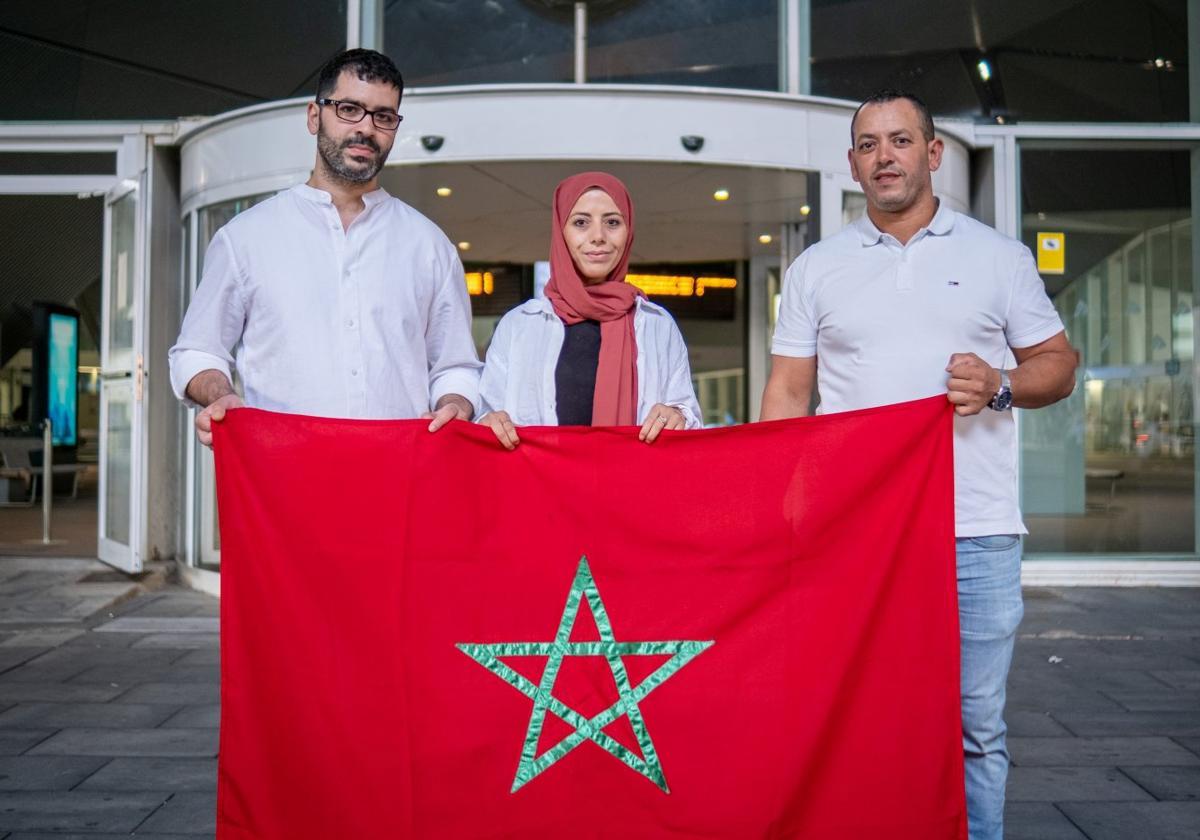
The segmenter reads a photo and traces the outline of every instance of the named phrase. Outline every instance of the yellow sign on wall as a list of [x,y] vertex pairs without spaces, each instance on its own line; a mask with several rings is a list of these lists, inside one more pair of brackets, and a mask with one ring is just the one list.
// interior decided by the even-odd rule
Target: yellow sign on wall
[[1065,270],[1065,232],[1037,232],[1037,265],[1039,273],[1046,274],[1063,274]]

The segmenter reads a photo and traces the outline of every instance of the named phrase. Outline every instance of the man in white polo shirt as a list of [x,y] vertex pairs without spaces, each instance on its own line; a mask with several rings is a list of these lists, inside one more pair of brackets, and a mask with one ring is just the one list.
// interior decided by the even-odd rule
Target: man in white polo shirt
[[389,58],[373,50],[353,49],[333,57],[320,72],[314,101],[307,105],[308,130],[317,137],[316,161],[310,179],[245,211],[217,231],[207,251],[203,276],[169,357],[172,385],[178,398],[200,409],[195,422],[200,442],[211,445],[211,424],[243,403],[232,386],[231,367],[235,361],[244,386],[246,404],[281,412],[339,417],[387,419],[428,418],[433,432],[453,419],[470,419],[478,406],[479,363],[470,329],[470,306],[461,263],[454,247],[432,221],[381,188],[377,179],[395,140],[404,81]]
[[[962,707],[970,840],[1000,839],[1008,762],[1003,715],[1006,682],[1016,629],[1023,613],[1020,586],[1021,534],[1026,533],[1017,504],[1017,446],[1011,407],[1036,408],[1058,401],[1073,391],[1076,358],[1027,247],[946,206],[933,195],[931,173],[940,165],[943,148],[926,107],[915,96],[884,90],[862,103],[851,124],[850,171],[867,196],[867,214],[837,234],[808,248],[787,271],[773,347],[773,368],[763,398],[761,417],[765,420],[808,415],[815,384],[819,386],[819,413],[838,412],[944,394],[955,407],[956,536],[962,660]],[[1016,367],[1005,364],[1011,352]]]

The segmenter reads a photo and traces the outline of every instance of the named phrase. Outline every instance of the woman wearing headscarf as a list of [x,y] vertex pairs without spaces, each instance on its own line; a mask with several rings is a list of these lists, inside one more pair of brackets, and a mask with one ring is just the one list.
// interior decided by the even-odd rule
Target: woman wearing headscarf
[[585,172],[563,180],[555,190],[549,278],[544,299],[532,299],[508,312],[499,322],[487,355],[480,388],[484,413],[479,422],[491,427],[502,444],[512,450],[519,442],[517,425],[640,425],[639,439],[652,443],[663,429],[699,428],[702,419],[691,380],[686,347],[672,316],[625,279],[634,232],[633,205],[622,181],[604,172]]

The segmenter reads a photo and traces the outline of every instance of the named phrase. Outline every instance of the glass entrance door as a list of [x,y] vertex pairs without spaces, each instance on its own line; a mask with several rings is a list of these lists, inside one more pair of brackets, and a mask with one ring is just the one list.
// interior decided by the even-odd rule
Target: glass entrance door
[[100,559],[129,572],[140,571],[143,560],[140,549],[142,463],[144,364],[141,338],[144,302],[140,254],[139,193],[137,181],[123,181],[106,195],[103,316],[101,336],[98,552]]

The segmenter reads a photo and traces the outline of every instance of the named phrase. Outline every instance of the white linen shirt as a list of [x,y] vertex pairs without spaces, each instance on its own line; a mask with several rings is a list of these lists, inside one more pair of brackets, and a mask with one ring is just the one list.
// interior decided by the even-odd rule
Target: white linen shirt
[[[788,268],[772,352],[785,357],[817,357],[819,413],[831,413],[906,401],[946,393],[949,375],[945,369],[953,353],[973,352],[994,368],[1005,368],[1010,348],[1031,347],[1063,332],[1063,324],[1048,298],[1028,247],[971,218],[953,211],[942,201],[930,224],[916,233],[906,245],[879,231],[866,214],[837,234],[810,247]],[[958,537],[1027,533],[1018,509],[1016,436],[1012,413],[984,409],[979,415],[954,418],[956,530]]]
[[[515,425],[558,425],[555,374],[565,334],[565,327],[549,300],[534,298],[507,312],[498,323],[488,352],[480,386],[483,413],[500,410],[507,411]],[[686,346],[674,320],[664,308],[638,297],[634,317],[634,328],[637,351],[638,397],[637,423],[643,423],[656,403],[674,406],[683,413],[687,429],[702,426],[702,416],[692,383]]]
[[299,184],[245,211],[218,230],[207,252],[202,280],[185,316],[178,341],[169,353],[172,387],[187,405],[186,386],[197,373],[210,368],[228,375],[235,358],[247,405],[282,412],[334,417],[389,419],[416,418],[448,393],[460,394],[478,407],[479,364],[470,328],[470,307],[461,263],[454,248],[439,228],[414,209],[380,189],[363,196],[365,208],[345,230],[329,193]]

